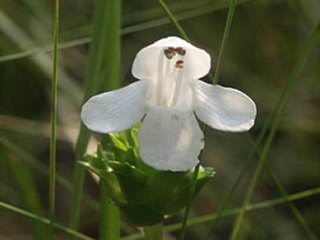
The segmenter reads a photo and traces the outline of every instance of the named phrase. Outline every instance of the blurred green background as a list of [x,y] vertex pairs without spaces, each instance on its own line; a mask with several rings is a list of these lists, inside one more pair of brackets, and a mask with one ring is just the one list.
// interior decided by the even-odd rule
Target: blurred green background
[[[0,141],[9,140],[48,166],[49,158],[49,129],[51,92],[52,56],[53,1],[33,0],[0,0]],[[239,89],[249,95],[257,103],[258,113],[256,123],[250,133],[255,140],[275,106],[304,44],[312,28],[320,19],[320,0],[239,0],[224,57],[219,84]],[[267,160],[272,170],[290,194],[318,187],[320,183],[320,108],[320,59],[318,34],[318,41],[289,102]],[[61,1],[59,69],[58,106],[58,135],[57,172],[72,181],[74,162],[74,148],[80,121],[79,115],[83,93],[83,83],[86,73],[89,46],[94,10],[94,1],[82,0]],[[217,173],[215,178],[209,182],[194,201],[191,216],[195,217],[215,213],[225,198],[245,162],[253,142],[245,134],[221,132],[209,129],[202,161],[203,165],[214,167]],[[131,65],[136,53],[143,47],[163,37],[178,34],[157,1],[123,0],[122,7],[121,86],[133,81]],[[212,74],[217,59],[227,15],[228,0],[167,0],[168,5],[194,44],[210,53],[212,57]],[[34,207],[24,200],[25,195],[21,181],[32,180],[35,184],[34,194],[39,196],[39,203],[44,211],[37,214],[48,216],[48,177],[26,162],[22,155],[1,145],[4,150],[0,157],[0,200],[31,211]],[[250,213],[245,224],[243,239],[279,239],[298,240],[307,239],[286,203]],[[32,221],[7,210],[0,208],[0,239],[32,239]],[[315,234],[320,237],[320,199],[318,195],[294,202]],[[97,234],[98,212],[84,199],[82,207],[80,231],[93,237]],[[280,197],[279,192],[266,173],[262,173],[252,203]],[[57,184],[57,222],[68,224],[70,204],[70,192]],[[230,203],[229,208],[240,206],[249,184],[257,158],[255,158]],[[228,239],[235,218],[224,218],[211,238]],[[187,239],[201,239],[207,231],[210,224],[202,224],[188,229]],[[98,188],[91,176],[87,174],[84,192],[98,200]],[[168,223],[181,221],[181,215],[169,219]],[[57,239],[65,239],[66,235],[60,232]]]

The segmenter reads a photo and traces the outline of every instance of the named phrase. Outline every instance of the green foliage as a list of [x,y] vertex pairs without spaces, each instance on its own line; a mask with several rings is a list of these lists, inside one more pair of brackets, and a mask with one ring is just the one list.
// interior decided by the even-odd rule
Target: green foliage
[[[187,204],[193,177],[193,170],[182,172],[158,171],[144,164],[139,156],[139,151],[137,141],[138,125],[130,130],[125,131],[120,133],[108,134],[102,145],[98,145],[96,155],[85,155],[85,162],[81,163],[100,177],[105,183],[107,187],[109,196],[113,202],[130,221],[136,225],[140,226],[153,225],[162,221],[167,215],[171,215],[183,208]],[[198,175],[196,186],[197,193],[207,181],[214,176],[214,171],[210,168],[201,168],[200,172]]]

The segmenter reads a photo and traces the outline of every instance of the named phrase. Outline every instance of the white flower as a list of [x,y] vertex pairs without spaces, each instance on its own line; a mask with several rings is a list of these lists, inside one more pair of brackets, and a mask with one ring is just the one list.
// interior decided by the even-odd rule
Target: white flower
[[198,162],[198,156],[204,145],[202,132],[195,117],[199,119],[211,127],[219,130],[236,132],[248,130],[253,126],[256,113],[256,107],[253,101],[243,93],[235,89],[208,84],[198,79],[209,73],[210,65],[210,56],[204,51],[177,37],[168,37],[160,40],[142,49],[137,55],[133,63],[132,75],[141,80],[120,89],[100,94],[93,97],[86,102],[82,109],[81,117],[85,125],[91,130],[102,133],[118,132],[130,128],[143,118],[143,122],[138,134],[140,154],[143,161],[148,165],[158,170],[185,171],[195,166]]

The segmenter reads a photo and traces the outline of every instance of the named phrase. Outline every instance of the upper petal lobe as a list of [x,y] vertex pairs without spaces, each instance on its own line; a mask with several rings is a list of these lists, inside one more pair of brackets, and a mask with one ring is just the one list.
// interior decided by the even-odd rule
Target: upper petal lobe
[[189,78],[193,79],[197,79],[202,77],[206,75],[209,71],[211,66],[211,59],[208,53],[205,51],[192,45],[184,40],[177,37],[168,37],[157,41],[139,51],[133,63],[132,72],[133,76],[139,79],[154,79],[157,77],[159,64],[160,59],[165,57],[164,50],[169,47],[176,48],[181,48],[185,50],[184,59],[184,64],[185,74],[189,76]]

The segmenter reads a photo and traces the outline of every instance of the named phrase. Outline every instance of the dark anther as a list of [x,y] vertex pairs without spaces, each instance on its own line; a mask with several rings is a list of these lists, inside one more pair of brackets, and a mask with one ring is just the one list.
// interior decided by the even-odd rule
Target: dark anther
[[176,49],[175,47],[175,53],[176,51],[179,55],[184,56],[186,54],[186,50],[185,49],[181,47],[177,47]]
[[183,68],[183,63],[185,63],[181,60],[178,60],[175,65],[176,68]]
[[168,48],[164,50],[164,55],[169,59],[171,59],[175,56],[176,52],[175,54],[175,49],[172,47],[168,47]]

